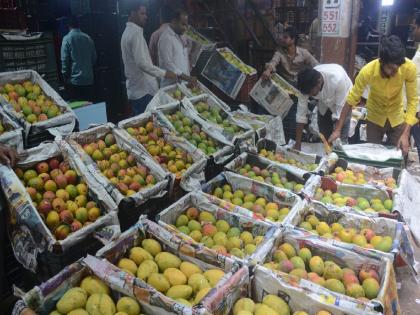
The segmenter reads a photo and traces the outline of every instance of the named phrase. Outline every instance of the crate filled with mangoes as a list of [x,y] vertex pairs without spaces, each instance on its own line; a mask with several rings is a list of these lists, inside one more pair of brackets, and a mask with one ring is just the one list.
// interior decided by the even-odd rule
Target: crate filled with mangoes
[[222,209],[208,201],[206,195],[199,192],[191,192],[159,214],[156,219],[160,224],[168,230],[178,235],[184,240],[201,244],[215,251],[220,254],[246,260],[252,263],[263,261],[265,256],[270,248],[273,239],[278,231],[274,226]]
[[376,311],[387,314],[394,308],[399,308],[395,276],[392,261],[383,255],[374,256],[339,247],[324,241],[316,235],[311,236],[298,230],[287,228],[280,237],[270,253],[269,257],[263,265],[264,271],[268,276],[272,273],[274,277],[279,276],[290,285],[300,288],[320,299],[331,301],[346,313],[355,308],[363,308],[366,313]]
[[125,199],[132,199],[136,204],[144,202],[148,197],[156,195],[167,187],[168,182],[166,175],[158,164],[148,155],[132,146],[116,128],[113,124],[109,123],[88,130],[72,134],[66,139],[83,160],[93,175],[102,183],[104,187],[111,188],[111,194],[118,204]]
[[0,143],[6,144],[10,147],[12,147],[19,151],[23,150],[24,145],[23,130],[19,124],[14,120],[5,112],[3,108],[0,108]]
[[393,199],[395,194],[384,188],[379,188],[353,185],[349,184],[337,184],[319,176],[313,176],[308,182],[305,192],[313,199],[327,205],[331,205],[349,211],[354,211],[364,215],[373,216],[387,216],[394,219],[394,203]]
[[403,223],[381,217],[369,217],[349,212],[344,212],[328,206],[316,201],[307,201],[304,206],[289,217],[289,223],[298,228],[320,236],[329,240],[336,245],[358,252],[366,253],[366,249],[374,255],[385,255],[392,260],[398,252],[403,231]]
[[280,164],[271,163],[261,158],[257,155],[250,153],[244,152],[227,164],[225,165],[225,169],[249,178],[253,180],[269,184],[279,188],[290,190],[297,194],[303,189],[307,177],[301,178],[285,169],[284,170]]
[[67,134],[72,132],[75,126],[76,118],[74,113],[63,99],[42,78],[37,72],[30,70],[24,70],[13,72],[4,72],[0,74],[0,101],[5,111],[18,121],[30,138],[53,127],[58,128],[62,134]]
[[207,163],[205,155],[186,140],[170,133],[168,129],[161,126],[156,118],[155,114],[147,113],[120,122],[119,127],[127,140],[129,139],[142,150],[148,152],[151,156],[172,178],[172,187],[170,193],[180,197],[182,188],[185,191],[190,191],[200,187],[200,180],[204,181],[204,169]]
[[166,126],[177,135],[185,139],[195,147],[203,152],[208,158],[212,157],[218,161],[223,161],[232,154],[233,150],[231,143],[219,133],[212,131],[210,131],[211,127],[199,118],[197,115],[186,109],[181,105],[175,105],[170,107],[163,109],[157,113],[157,118],[161,124]]
[[288,165],[292,171],[295,171],[299,173],[305,172],[310,173],[317,173],[322,168],[324,160],[320,157],[314,154],[309,154],[298,151],[292,149],[286,148],[279,146],[273,142],[266,139],[261,139],[257,144],[257,149],[258,155],[264,159],[277,163],[282,164]]
[[208,195],[209,200],[213,203],[226,210],[236,212],[242,215],[273,224],[280,225],[290,213],[301,206],[302,201],[299,196],[290,191],[252,180],[231,172],[223,172],[202,186],[202,190]]
[[[29,249],[34,248],[40,256],[34,255],[35,261],[31,261],[33,256],[24,250],[19,250],[14,253],[21,264],[34,272],[39,271],[42,277],[50,277],[66,265],[85,255],[90,251],[96,252],[102,244],[93,238],[92,234],[110,226],[118,226],[117,206],[102,186],[91,178],[89,173],[81,161],[76,158],[74,151],[66,144],[46,143],[38,147],[23,151],[17,156],[17,163],[13,170],[9,168],[2,168],[2,187],[9,205],[10,217],[10,229],[17,235],[23,227],[30,236],[26,240],[27,244],[21,244],[22,240],[14,237],[11,242],[19,249],[21,245]],[[48,263],[58,250],[59,254],[55,264]],[[40,263],[41,256],[46,263]],[[40,267],[46,272],[40,272]],[[22,206],[26,210],[21,212]]]
[[185,309],[189,310],[200,302],[210,291],[220,286],[240,269],[240,265],[228,257],[222,257],[204,247],[182,241],[179,237],[147,219],[141,218],[137,224],[121,235],[119,239],[112,242],[98,252],[97,257],[104,258],[130,277],[135,277],[135,283],[151,292],[150,294],[154,297],[152,301],[169,311],[176,309],[178,314],[184,314]]
[[253,75],[257,73],[256,69],[246,64],[228,48],[224,47],[225,48],[221,48],[217,49],[218,53],[228,62],[232,65],[237,68],[243,73],[246,75]]
[[171,98],[176,101],[180,102],[181,101],[187,96],[185,92],[182,87],[178,84],[174,84],[163,88],[159,90],[166,94]]
[[199,96],[190,98],[183,100],[184,105],[188,108],[194,109],[199,114],[197,115],[215,127],[224,137],[230,141],[233,141],[237,139],[253,138],[254,134],[251,126],[235,119],[231,114],[222,107],[216,99],[209,95],[204,94]]
[[[65,267],[58,275],[42,283],[28,292],[16,303],[13,314],[26,314],[30,311],[33,311],[28,314],[48,314],[54,315],[65,314],[77,315],[102,314],[151,315],[163,310],[158,307],[152,309],[145,306],[145,303],[135,296],[136,290],[131,290],[131,297],[127,292],[120,282],[114,281],[112,277],[117,275],[115,271],[109,270],[102,272],[101,268],[102,264],[99,260],[89,257]],[[25,308],[25,312],[18,312]],[[132,288],[137,286],[131,284]]]
[[376,167],[353,163],[349,163],[345,160],[339,159],[336,164],[330,168],[328,172],[325,176],[332,179],[338,184],[343,183],[343,184],[358,185],[363,186],[368,185],[381,188],[385,188],[391,191],[397,188],[398,179],[400,172],[400,170],[391,167],[385,168],[376,168]]

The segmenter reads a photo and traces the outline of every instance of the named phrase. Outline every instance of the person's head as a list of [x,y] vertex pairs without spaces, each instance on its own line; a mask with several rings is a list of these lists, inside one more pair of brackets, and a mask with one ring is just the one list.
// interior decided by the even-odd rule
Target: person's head
[[321,73],[314,69],[304,69],[298,73],[297,82],[297,88],[305,95],[311,96],[313,97],[317,95],[318,95],[322,88],[323,84],[323,79]]
[[128,4],[127,5],[127,9],[129,16],[129,21],[134,23],[141,27],[144,27],[147,19],[147,15],[146,2],[145,0],[129,0]]
[[283,30],[283,34],[281,40],[281,45],[286,48],[291,46],[295,46],[297,41],[297,36],[296,31],[293,27],[289,26],[291,27],[287,27]]
[[181,9],[178,9],[173,11],[171,18],[171,26],[175,33],[179,35],[181,35],[185,33],[185,32],[188,28],[188,16],[186,12]]
[[166,5],[162,7],[160,11],[160,23],[162,24],[171,22],[171,17],[172,19],[171,13],[172,9],[168,6]]
[[379,59],[380,61],[382,74],[386,77],[393,77],[397,73],[400,66],[405,63],[405,57],[406,53],[404,45],[398,37],[392,34],[391,36],[383,38],[380,43]]
[[414,23],[414,41],[416,42],[420,42],[420,13],[419,11],[416,15],[416,17]]
[[75,16],[71,16],[68,21],[68,27],[71,29],[75,29],[80,27],[79,21],[77,17]]

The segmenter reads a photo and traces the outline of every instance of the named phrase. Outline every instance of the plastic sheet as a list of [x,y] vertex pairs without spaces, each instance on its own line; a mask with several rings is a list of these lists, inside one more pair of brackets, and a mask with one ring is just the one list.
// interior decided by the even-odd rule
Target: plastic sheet
[[87,236],[105,229],[110,240],[119,234],[119,224],[117,214],[117,206],[99,183],[92,178],[86,168],[81,161],[77,159],[73,150],[66,143],[61,143],[60,147],[55,143],[44,143],[37,147],[23,152],[19,156],[17,167],[24,169],[34,166],[37,163],[55,157],[62,156],[76,172],[88,185],[88,193],[90,198],[98,203],[103,215],[94,222],[69,235],[66,239],[58,241],[44,223],[25,188],[13,170],[0,164],[1,186],[9,204],[11,220],[10,228],[11,232],[11,242],[17,259],[26,269],[36,272],[38,254],[47,251],[53,251],[53,248],[59,247],[64,252],[69,251]]
[[0,107],[0,120],[6,132],[0,135],[0,143],[1,143],[14,148],[18,151],[22,151],[24,143],[23,138],[23,130],[17,122],[16,122],[7,115],[3,108]]

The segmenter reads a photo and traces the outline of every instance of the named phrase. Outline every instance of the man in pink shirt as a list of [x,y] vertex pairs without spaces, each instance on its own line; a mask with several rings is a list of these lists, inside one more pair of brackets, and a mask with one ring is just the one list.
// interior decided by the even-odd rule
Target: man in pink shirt
[[160,15],[160,21],[161,27],[160,25],[159,29],[152,33],[149,43],[149,49],[150,55],[152,59],[153,64],[157,65],[159,61],[158,54],[158,45],[159,39],[164,30],[168,27],[170,20],[170,10],[171,10],[168,6],[164,6],[161,8]]

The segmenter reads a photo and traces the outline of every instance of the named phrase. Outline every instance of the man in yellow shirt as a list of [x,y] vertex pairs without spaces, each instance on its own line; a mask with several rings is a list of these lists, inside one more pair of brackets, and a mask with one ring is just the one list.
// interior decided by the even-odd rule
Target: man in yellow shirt
[[[404,155],[408,153],[409,145],[410,129],[417,121],[416,114],[418,101],[416,83],[416,67],[414,63],[405,57],[405,49],[400,39],[396,36],[390,36],[381,40],[379,59],[374,60],[363,67],[357,77],[354,85],[347,98],[347,102],[342,111],[336,127],[329,140],[331,142],[338,138],[347,116],[353,107],[357,106],[366,87],[370,86],[370,91],[367,102],[367,141],[371,143],[381,143],[384,135],[386,134],[390,144],[401,148]],[[404,114],[403,93],[403,89],[404,83],[406,88],[407,108]]]

